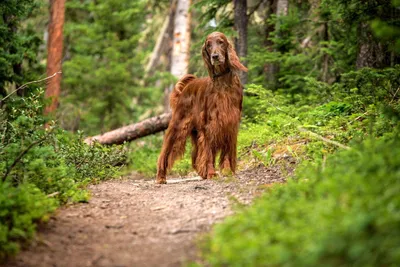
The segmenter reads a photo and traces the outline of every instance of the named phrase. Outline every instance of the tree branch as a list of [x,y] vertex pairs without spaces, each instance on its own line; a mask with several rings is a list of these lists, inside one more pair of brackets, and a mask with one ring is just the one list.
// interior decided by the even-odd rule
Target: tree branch
[[2,179],[2,182],[4,182],[11,171],[17,164],[27,152],[35,146],[41,143],[45,140],[46,140],[52,131],[50,130],[45,136],[40,139],[33,142],[23,151],[22,151],[14,161],[7,169],[5,174]]
[[45,78],[39,80],[33,81],[26,83],[23,85],[19,87],[6,96],[1,100],[0,99],[0,103],[4,101],[16,92],[21,89],[27,88],[25,87],[30,84],[42,82],[50,79],[54,77],[58,74],[60,74],[63,72],[59,71],[52,75]]
[[305,129],[299,126],[298,129],[299,131],[308,133],[309,134],[323,141],[337,146],[344,149],[350,150],[352,148],[347,146],[346,146],[338,142],[328,139],[313,132]]

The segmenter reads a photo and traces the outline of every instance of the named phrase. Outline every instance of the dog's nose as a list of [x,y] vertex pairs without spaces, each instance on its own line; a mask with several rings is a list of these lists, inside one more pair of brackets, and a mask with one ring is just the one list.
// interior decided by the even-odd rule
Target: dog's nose
[[212,59],[217,60],[219,59],[219,54],[212,54]]

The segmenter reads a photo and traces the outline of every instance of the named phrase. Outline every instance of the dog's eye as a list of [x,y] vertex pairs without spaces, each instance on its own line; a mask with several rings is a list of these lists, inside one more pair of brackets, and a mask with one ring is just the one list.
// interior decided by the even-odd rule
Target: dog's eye
[[218,40],[217,42],[220,46],[221,45],[224,43],[222,40]]

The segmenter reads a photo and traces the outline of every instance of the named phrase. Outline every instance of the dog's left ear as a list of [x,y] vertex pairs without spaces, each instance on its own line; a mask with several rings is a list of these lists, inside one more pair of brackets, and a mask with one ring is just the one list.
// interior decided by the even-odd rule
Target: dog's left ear
[[227,53],[228,55],[228,62],[229,66],[232,71],[242,71],[247,72],[248,70],[245,66],[241,64],[237,55],[234,49],[232,44],[228,41]]

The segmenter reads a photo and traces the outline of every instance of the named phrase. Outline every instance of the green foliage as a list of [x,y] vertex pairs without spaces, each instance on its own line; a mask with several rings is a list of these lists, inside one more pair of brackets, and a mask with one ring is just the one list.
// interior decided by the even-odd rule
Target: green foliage
[[208,264],[212,266],[346,266],[375,266],[380,265],[395,266],[400,260],[400,252],[397,245],[400,241],[400,216],[399,212],[400,200],[398,193],[400,189],[400,150],[395,148],[400,146],[398,135],[396,139],[375,141],[369,140],[349,151],[344,151],[328,157],[324,165],[314,166],[305,166],[297,171],[296,178],[283,185],[274,186],[251,206],[240,210],[236,214],[215,227],[207,243],[207,248],[204,256]]
[[357,102],[357,97],[363,97],[364,105],[369,104],[377,104],[383,101],[392,102],[400,97],[395,93],[400,86],[400,82],[398,78],[400,74],[400,65],[396,65],[395,67],[378,70],[369,68],[365,68],[357,72],[353,71],[342,75],[342,81],[340,90],[348,96],[349,100]]
[[[67,50],[70,58],[63,65],[65,79],[63,80],[65,95],[62,100],[65,107],[64,117],[74,113],[74,118],[69,118],[64,126],[69,129],[76,130],[76,124],[89,135],[110,130],[132,121],[137,121],[142,114],[158,104],[161,98],[162,90],[158,88],[144,87],[141,82],[144,75],[144,66],[151,44],[146,44],[144,39],[147,35],[143,32],[148,8],[145,1],[129,1],[119,0],[94,2],[73,0],[67,2],[67,20],[65,26],[65,37],[67,41]],[[150,116],[155,113],[150,111],[145,116]]]
[[146,176],[152,176],[156,174],[157,168],[157,160],[161,149],[162,143],[162,138],[159,136],[151,136],[143,138],[143,140],[133,142],[130,146],[129,161],[129,167],[137,171]]
[[22,183],[16,187],[6,182],[7,183],[0,182],[0,260],[5,258],[6,256],[16,254],[20,248],[19,241],[24,240],[31,239],[35,231],[35,223],[40,222],[45,222],[48,218],[48,214],[54,211],[57,206],[57,202],[55,199],[47,197],[42,191],[33,185],[28,183]]
[[206,35],[214,31],[219,31],[224,32],[227,34],[232,33],[231,27],[234,25],[233,18],[233,11],[231,7],[231,1],[227,0],[201,0],[196,2],[193,6],[195,9],[199,10],[201,14],[199,17],[200,24],[196,26],[199,29],[206,29]]
[[78,133],[78,136],[66,133],[65,131],[60,131],[54,142],[54,146],[58,148],[57,152],[59,153],[60,157],[64,159],[67,165],[73,167],[75,170],[75,175],[78,180],[83,180],[98,181],[113,177],[117,174],[121,166],[125,164],[126,160],[126,156],[122,146],[104,146],[96,142],[89,146],[84,143],[82,133]]
[[[0,4],[0,65],[0,96],[4,97],[7,93],[6,87],[14,83],[20,86],[23,82],[31,80],[36,73],[34,72],[42,69],[37,64],[37,60],[36,55],[41,41],[36,32],[34,32],[33,26],[29,23],[22,24],[22,21],[30,17],[37,6],[34,0],[25,0],[17,1],[2,1]],[[29,72],[25,71],[29,68]]]
[[363,140],[368,136],[380,137],[392,135],[398,124],[399,111],[400,109],[398,92],[400,71],[398,66],[381,70],[364,68],[360,70],[347,73],[342,75],[341,82],[330,85],[312,78],[305,79],[308,94],[298,95],[294,104],[292,98],[266,89],[261,86],[253,84],[248,85],[247,94],[244,99],[243,111],[244,115],[238,137],[238,155],[242,161],[260,163],[267,166],[276,161],[276,157],[283,154],[290,155],[298,161],[305,160],[318,160],[337,150],[338,146],[330,143],[321,141],[318,136],[347,145],[353,142]]

